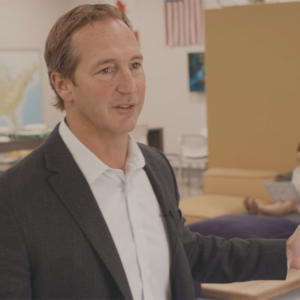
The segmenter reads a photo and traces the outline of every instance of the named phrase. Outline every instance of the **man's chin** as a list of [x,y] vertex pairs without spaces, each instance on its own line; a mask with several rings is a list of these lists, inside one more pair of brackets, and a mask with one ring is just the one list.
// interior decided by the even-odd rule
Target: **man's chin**
[[129,122],[125,122],[127,123],[122,124],[121,128],[121,132],[119,133],[123,132],[121,133],[128,133],[133,131],[136,127],[137,122],[136,120],[132,120]]

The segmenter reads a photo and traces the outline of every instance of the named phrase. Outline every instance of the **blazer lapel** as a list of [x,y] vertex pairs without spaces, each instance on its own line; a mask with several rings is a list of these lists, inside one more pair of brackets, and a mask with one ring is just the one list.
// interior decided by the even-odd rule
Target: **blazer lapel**
[[[177,232],[176,228],[175,215],[178,222],[180,218],[177,214],[177,208],[175,191],[171,189],[174,184],[173,179],[174,178],[170,179],[170,170],[166,163],[164,163],[160,160],[163,158],[153,160],[153,153],[149,153],[149,150],[145,149],[141,144],[140,146],[146,161],[146,165],[144,169],[148,177],[160,206],[163,213],[166,217],[166,222],[169,241],[171,257],[171,266],[170,275],[172,290],[172,298],[176,298],[177,293],[176,290],[178,285],[176,279],[178,276],[178,272],[176,271],[177,249]],[[162,164],[160,165],[159,160]]]
[[61,138],[58,132],[58,127],[56,127],[53,132],[46,141],[43,146],[45,155],[46,167],[56,174],[49,178],[50,183],[60,199],[71,214],[110,272],[122,293],[125,299],[132,299],[130,288],[118,253],[108,228],[101,212],[89,186],[80,170]]
[[178,212],[172,211],[170,203],[175,202],[174,196],[168,192],[169,185],[167,187],[163,184],[167,181],[161,166],[158,166],[156,161],[152,159],[150,155],[141,148],[146,161],[146,165],[144,169],[148,177],[153,189],[162,211],[164,216],[166,217],[166,222],[168,233],[169,242],[172,255],[172,262],[174,263],[175,259],[177,238],[176,229],[174,218],[174,215]]

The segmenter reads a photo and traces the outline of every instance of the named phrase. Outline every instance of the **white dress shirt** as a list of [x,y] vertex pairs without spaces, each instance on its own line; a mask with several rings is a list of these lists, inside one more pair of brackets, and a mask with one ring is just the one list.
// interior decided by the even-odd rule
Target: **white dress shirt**
[[129,134],[129,146],[125,169],[125,173],[118,169],[112,169],[105,164],[76,138],[63,120],[60,125],[59,132],[63,140],[86,179],[99,206],[113,239],[120,257],[134,300],[162,300],[171,299],[170,278],[170,257],[168,239],[165,225],[161,210],[149,180],[144,170],[145,160],[141,151],[133,139]]

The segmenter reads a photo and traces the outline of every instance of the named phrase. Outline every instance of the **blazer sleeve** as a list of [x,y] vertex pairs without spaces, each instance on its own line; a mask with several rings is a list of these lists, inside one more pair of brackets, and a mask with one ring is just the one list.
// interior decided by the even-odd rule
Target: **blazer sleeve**
[[201,236],[200,234],[192,232],[185,226],[183,229],[183,244],[188,257],[194,281],[205,283],[223,283],[238,282],[256,280],[285,280],[287,273],[286,240],[256,239],[241,239],[235,238],[228,241],[222,238],[213,236]]
[[178,213],[176,217],[176,223],[177,233],[188,259],[194,281],[205,283],[223,283],[238,282],[254,280],[285,280],[287,273],[286,240],[280,239],[276,240],[266,239],[240,239],[236,238],[228,241],[223,238],[212,236],[203,236],[197,233],[190,231],[184,224],[185,221],[178,206],[180,198],[176,181],[173,170],[168,161],[160,151],[159,153],[165,158],[166,168],[170,170],[173,183],[168,184],[169,188],[173,189],[174,200]]
[[30,267],[25,244],[20,228],[12,210],[3,199],[3,193],[0,197],[0,275],[0,299],[31,299],[31,288]]

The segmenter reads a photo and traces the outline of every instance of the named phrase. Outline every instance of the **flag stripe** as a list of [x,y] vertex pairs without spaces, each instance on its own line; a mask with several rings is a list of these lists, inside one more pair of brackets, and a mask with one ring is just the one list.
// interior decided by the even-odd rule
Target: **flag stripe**
[[200,8],[199,13],[200,15],[199,20],[199,24],[201,31],[201,33],[199,37],[200,39],[200,43],[204,43],[204,24],[205,26],[204,19],[204,10],[203,3],[200,3],[199,6]]
[[171,15],[172,17],[172,44],[174,44],[175,32],[175,5],[171,5],[172,11],[171,9],[172,13]]
[[189,27],[188,25],[189,37],[189,44],[192,44],[192,32],[191,28],[192,29],[190,25],[191,19],[191,0],[186,0],[188,3],[188,21],[189,25],[188,23]]
[[177,39],[177,44],[181,45],[180,44],[180,40],[181,42],[180,35],[181,26],[180,13],[180,2],[177,2],[177,16],[178,20],[177,25],[178,35],[177,37],[178,41]]
[[198,43],[198,34],[197,27],[198,29],[197,18],[197,4],[196,2],[198,1],[194,1],[194,17],[195,33],[195,43]]
[[177,41],[178,35],[178,28],[177,24],[178,25],[177,8],[177,3],[175,3],[172,5],[173,9],[173,22],[174,20],[173,25],[173,43],[176,45],[178,45]]
[[189,17],[188,2],[186,1],[184,1],[185,13],[185,45],[188,45],[189,43]]
[[166,43],[167,45],[169,44],[169,40],[168,25],[168,5],[166,1],[165,3],[165,24],[166,28],[165,26],[166,31],[165,29],[166,35]]
[[166,45],[171,46],[188,45],[199,44],[203,42],[203,29],[204,25],[203,18],[204,20],[203,12],[203,0],[165,0],[165,11],[166,41]]
[[179,6],[180,20],[180,45],[184,45],[184,32],[185,28],[184,11],[184,6],[183,2],[179,2]]
[[184,1],[182,5],[183,15],[183,45],[187,44],[186,43],[186,26],[187,28],[186,23],[186,14],[185,16],[186,12],[185,3]]

